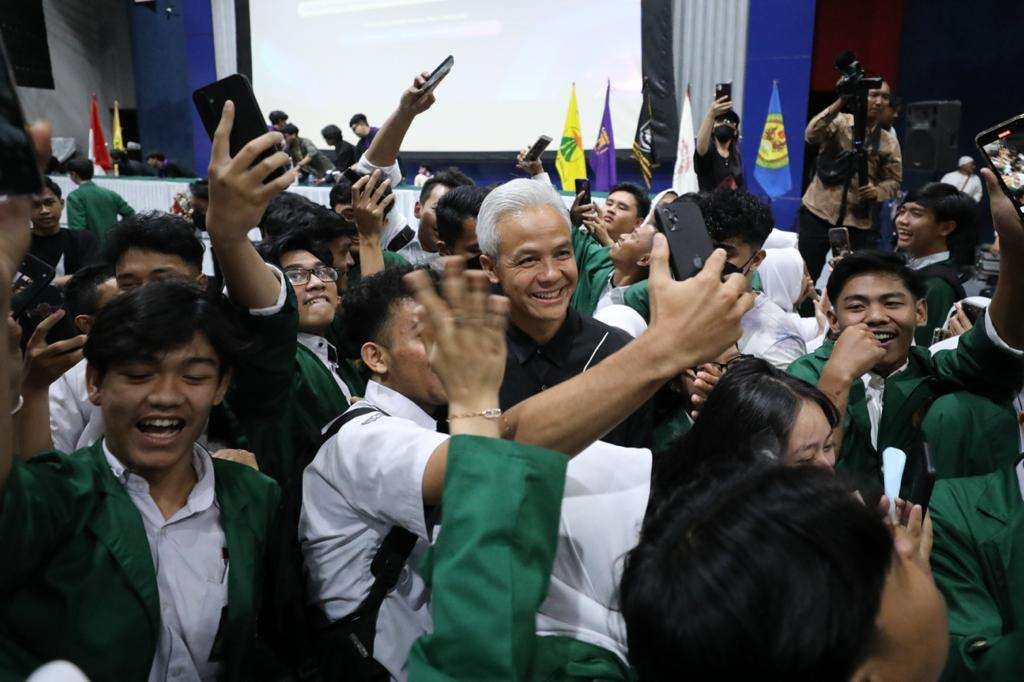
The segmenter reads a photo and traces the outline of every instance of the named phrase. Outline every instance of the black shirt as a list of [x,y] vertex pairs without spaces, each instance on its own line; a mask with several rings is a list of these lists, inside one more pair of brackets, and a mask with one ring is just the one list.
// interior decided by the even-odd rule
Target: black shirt
[[97,259],[98,246],[95,236],[86,230],[71,230],[62,228],[55,235],[43,236],[33,233],[31,238],[30,253],[55,269],[63,256],[64,263],[62,268],[63,272],[58,271],[57,276],[73,274],[84,266],[94,263]]
[[[507,330],[508,353],[505,373],[499,396],[500,407],[505,410],[538,393],[573,377],[624,347],[631,339],[625,332],[583,315],[569,307],[565,323],[547,344],[539,344],[512,323]],[[607,442],[630,447],[648,447],[650,443],[651,413],[645,405],[602,439]]]
[[351,166],[358,160],[356,156],[356,150],[355,146],[345,140],[341,140],[338,144],[334,146],[334,157],[332,160],[337,169],[343,171]]
[[734,141],[730,148],[730,153],[728,157],[722,157],[718,152],[713,138],[709,143],[708,151],[703,156],[694,151],[694,168],[697,176],[700,191],[712,191],[725,183],[728,187],[735,183],[733,188],[738,189],[744,188],[744,181],[741,156],[737,145]]

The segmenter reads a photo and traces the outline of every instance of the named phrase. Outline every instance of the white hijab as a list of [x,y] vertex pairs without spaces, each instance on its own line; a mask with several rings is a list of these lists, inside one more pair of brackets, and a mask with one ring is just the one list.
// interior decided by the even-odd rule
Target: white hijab
[[768,248],[766,252],[766,257],[758,268],[764,292],[768,297],[786,312],[792,312],[803,288],[804,268],[804,262],[798,250],[794,248]]

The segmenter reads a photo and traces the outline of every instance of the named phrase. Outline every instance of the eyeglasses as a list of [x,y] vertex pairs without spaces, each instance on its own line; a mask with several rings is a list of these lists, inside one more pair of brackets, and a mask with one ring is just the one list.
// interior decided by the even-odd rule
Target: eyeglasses
[[321,266],[311,269],[297,268],[293,268],[285,270],[285,275],[290,283],[294,285],[304,285],[308,283],[311,275],[315,275],[321,282],[336,282],[339,276],[337,270],[328,266]]

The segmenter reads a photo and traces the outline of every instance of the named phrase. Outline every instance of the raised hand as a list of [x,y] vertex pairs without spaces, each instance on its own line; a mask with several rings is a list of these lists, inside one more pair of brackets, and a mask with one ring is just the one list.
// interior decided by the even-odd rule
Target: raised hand
[[732,109],[733,103],[729,97],[721,97],[712,102],[709,108],[707,115],[712,121],[720,117]]
[[428,91],[423,89],[424,84],[430,75],[430,72],[422,72],[419,76],[415,78],[412,86],[404,91],[400,99],[398,111],[413,116],[420,114],[430,108],[436,100],[434,94],[434,92],[439,85]]
[[570,219],[573,226],[576,227],[583,225],[586,218],[592,216],[596,213],[599,217],[599,209],[594,203],[581,204],[585,192],[580,192],[576,196],[573,204],[570,209]]
[[34,331],[25,349],[22,389],[25,394],[31,391],[47,391],[50,385],[83,359],[84,355],[83,349],[87,339],[86,335],[80,335],[50,344],[46,340],[46,336],[65,315],[63,308],[53,313],[40,322]]
[[884,348],[866,324],[862,323],[845,328],[836,342],[827,364],[831,372],[840,377],[846,382],[851,383],[858,379],[873,368],[884,357],[886,352]]
[[390,180],[381,181],[381,174],[380,170],[374,170],[371,175],[360,178],[352,187],[352,204],[355,223],[361,239],[379,239],[383,231],[387,209],[394,202],[395,196],[393,192],[385,195],[391,184]]
[[658,357],[673,374],[680,374],[685,370],[713,360],[739,339],[742,333],[740,321],[744,313],[753,307],[754,297],[743,275],[733,274],[722,280],[722,270],[727,258],[725,252],[720,249],[714,251],[698,274],[683,281],[673,281],[669,268],[669,250],[664,235],[657,234],[653,244],[649,280],[651,323],[647,333],[656,343]]
[[535,176],[543,172],[543,166],[539,157],[533,160],[527,161],[525,156],[529,153],[529,148],[524,148],[518,153],[516,167],[531,177]]
[[508,301],[504,296],[491,295],[487,276],[479,271],[464,271],[464,260],[456,257],[444,258],[444,273],[441,286],[442,296],[436,292],[426,272],[418,270],[406,275],[405,281],[421,307],[419,318],[424,327],[424,337],[428,340],[431,365],[446,389],[450,415],[471,414],[498,407],[498,393],[502,382],[506,359],[505,331],[508,313]]
[[295,182],[298,170],[291,169],[272,181],[263,183],[269,174],[289,162],[288,153],[279,150],[256,164],[258,156],[283,142],[283,136],[278,132],[269,132],[249,142],[232,158],[230,154],[230,134],[233,126],[235,111],[233,102],[227,101],[224,107],[221,119],[213,138],[210,165],[208,170],[210,198],[206,221],[210,237],[222,240],[247,240],[247,234],[260,220],[270,200]]

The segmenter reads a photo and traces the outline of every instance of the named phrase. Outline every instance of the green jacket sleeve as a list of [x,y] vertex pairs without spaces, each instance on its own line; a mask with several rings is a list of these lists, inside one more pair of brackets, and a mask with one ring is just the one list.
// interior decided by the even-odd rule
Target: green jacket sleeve
[[993,682],[1019,680],[1024,666],[1024,631],[1005,632],[999,609],[989,590],[979,559],[979,550],[966,529],[965,514],[947,481],[939,481],[930,505],[934,536],[931,563],[936,583],[945,597],[950,638],[950,650],[942,680],[983,680]]
[[955,301],[955,294],[951,286],[944,279],[937,277],[929,277],[926,282],[927,321],[925,325],[918,327],[915,333],[915,340],[917,345],[927,347],[931,345],[934,330],[943,327],[948,312]]
[[76,230],[83,230],[87,228],[86,208],[82,197],[78,194],[79,190],[75,190],[68,195],[67,202],[67,219],[69,229]]
[[628,306],[632,308],[642,316],[646,322],[650,323],[649,281],[646,279],[633,284],[626,288],[624,295],[624,303]]
[[444,522],[436,542],[430,550],[421,572],[432,587],[433,633],[419,638],[412,648],[408,662],[409,678],[414,681],[468,680],[530,680],[536,646],[535,615],[546,594],[556,549],[559,520],[567,460],[564,455],[507,441],[456,435],[449,444],[444,496]]
[[940,351],[933,356],[935,374],[945,385],[946,391],[962,389],[990,397],[997,401],[1010,400],[1024,382],[1024,364],[1020,358],[999,347],[990,339],[986,330],[987,311],[983,316],[979,317],[974,326],[960,337],[960,344],[954,349]]
[[815,386],[816,386],[820,377],[821,371],[820,363],[816,361],[814,354],[809,354],[801,357],[791,363],[787,370],[789,374]]
[[118,203],[117,208],[117,212],[120,216],[125,217],[131,216],[135,213],[134,209],[127,203],[125,199],[118,194],[117,197]]

